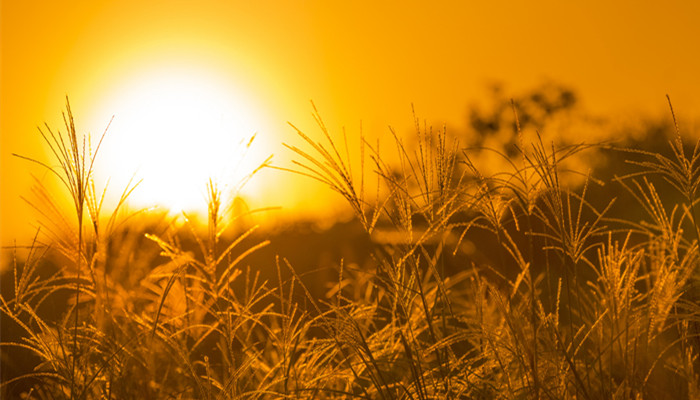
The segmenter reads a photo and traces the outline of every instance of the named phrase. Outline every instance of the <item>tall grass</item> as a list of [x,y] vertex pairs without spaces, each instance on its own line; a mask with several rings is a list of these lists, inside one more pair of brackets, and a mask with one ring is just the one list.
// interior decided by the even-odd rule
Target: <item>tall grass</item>
[[[527,144],[518,122],[517,107],[514,103],[514,150],[465,149],[444,130],[434,130],[417,121],[413,143],[392,131],[394,158],[362,136],[356,160],[346,138],[336,140],[316,112],[323,142],[294,127],[304,145],[288,145],[299,159],[288,169],[322,182],[345,198],[372,245],[372,261],[361,267],[338,260],[337,280],[327,283],[327,295],[319,298],[305,274],[280,254],[273,265],[248,265],[247,258],[271,245],[255,225],[240,229],[230,222],[242,218],[214,181],[208,182],[208,220],[204,231],[188,218],[180,229],[166,220],[146,234],[126,223],[116,230],[117,212],[105,228],[100,223],[101,202],[92,179],[93,155],[79,142],[69,107],[66,119],[67,138],[50,130],[45,136],[61,169],[52,169],[63,181],[75,204],[73,217],[61,217],[47,192],[36,208],[50,218],[45,227],[54,235],[62,266],[48,277],[40,272],[53,251],[34,246],[23,262],[15,262],[13,291],[0,296],[0,311],[23,332],[1,346],[21,348],[36,357],[33,371],[2,383],[3,393],[28,398],[191,398],[214,399],[253,398],[306,398],[425,399],[461,398],[556,399],[698,398],[700,340],[697,295],[698,240],[697,205],[699,146],[689,156],[677,123],[669,144],[671,155],[624,148],[619,154],[634,154],[635,173],[622,172],[611,182],[601,182],[586,171],[570,171],[565,162],[596,148],[586,144],[555,146],[540,137]],[[472,155],[486,151],[496,153],[505,167],[488,175]],[[626,199],[600,199],[599,185],[615,185]],[[620,207],[637,207],[643,213],[633,219],[618,216]],[[60,315],[48,313],[48,303],[61,310]],[[85,214],[91,228],[83,229]],[[669,187],[679,195],[666,196]]]

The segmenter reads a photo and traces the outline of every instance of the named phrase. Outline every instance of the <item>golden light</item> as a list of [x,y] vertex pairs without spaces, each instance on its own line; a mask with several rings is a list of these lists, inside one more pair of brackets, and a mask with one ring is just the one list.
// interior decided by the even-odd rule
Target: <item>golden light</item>
[[[140,207],[160,206],[174,212],[206,211],[206,183],[212,178],[225,191],[232,191],[267,157],[263,115],[250,94],[245,93],[228,77],[211,67],[157,65],[133,74],[107,91],[91,112],[90,127],[104,126],[114,116],[98,155],[96,174],[98,181],[108,181],[112,192],[122,190],[132,178],[143,181],[129,198],[130,205]],[[242,195],[254,195],[260,188],[261,183],[253,179],[244,188]],[[250,139],[260,132],[250,146]],[[93,143],[97,132],[92,129]]]

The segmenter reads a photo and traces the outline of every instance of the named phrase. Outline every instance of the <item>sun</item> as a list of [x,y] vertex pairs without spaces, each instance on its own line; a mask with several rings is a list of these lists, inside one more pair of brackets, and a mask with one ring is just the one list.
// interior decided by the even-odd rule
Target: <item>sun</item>
[[[206,211],[206,184],[211,178],[224,190],[232,191],[267,158],[264,130],[265,126],[263,115],[256,105],[253,96],[247,94],[228,77],[214,70],[200,67],[166,66],[161,65],[133,74],[103,96],[91,114],[95,125],[99,119],[103,125],[114,116],[98,154],[96,176],[104,181],[108,179],[111,189],[124,188],[132,178],[142,181],[129,198],[129,204],[144,207],[158,206],[177,213],[181,211]],[[255,192],[260,185],[254,178],[243,188],[243,194]]]

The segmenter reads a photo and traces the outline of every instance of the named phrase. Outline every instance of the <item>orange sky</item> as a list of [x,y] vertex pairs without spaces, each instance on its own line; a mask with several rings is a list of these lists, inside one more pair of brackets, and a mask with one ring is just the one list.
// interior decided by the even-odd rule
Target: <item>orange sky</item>
[[[25,1],[2,1],[2,59],[0,108],[1,150],[0,234],[3,245],[27,232],[36,219],[18,196],[29,193],[29,173],[42,174],[41,170],[11,156],[12,152],[41,158],[37,126],[45,121],[58,128],[65,95],[69,94],[79,127],[98,134],[108,122],[103,110],[119,90],[146,72],[179,65],[192,69],[193,74],[212,74],[258,117],[261,153],[274,153],[276,163],[284,165],[288,157],[278,142],[300,143],[287,121],[315,134],[309,99],[314,101],[332,131],[344,126],[356,133],[361,123],[370,134],[384,134],[390,124],[402,133],[412,125],[411,104],[415,104],[419,116],[433,122],[462,127],[467,106],[484,94],[484,82],[501,81],[512,91],[530,87],[547,78],[577,88],[586,109],[598,113],[665,110],[665,94],[669,92],[680,115],[700,116],[700,23],[700,3],[695,1],[635,2],[588,1],[584,2],[533,1],[489,2],[368,2],[134,1]],[[301,183],[268,171],[260,190],[268,205],[314,204],[317,189],[294,190],[285,185]]]

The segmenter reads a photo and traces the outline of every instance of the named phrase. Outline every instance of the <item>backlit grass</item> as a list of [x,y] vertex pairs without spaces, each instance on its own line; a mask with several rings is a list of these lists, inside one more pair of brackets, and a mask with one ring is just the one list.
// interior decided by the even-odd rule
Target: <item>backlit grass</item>
[[[349,148],[346,138],[333,135],[317,115],[323,141],[297,129],[302,144],[287,146],[298,156],[296,164],[279,168],[320,181],[347,200],[366,243],[363,263],[334,260],[336,267],[323,281],[309,279],[308,265],[302,270],[281,253],[258,266],[256,256],[282,239],[244,222],[248,211],[232,205],[212,180],[208,184],[208,219],[205,228],[186,218],[183,226],[137,215],[126,221],[113,209],[105,220],[101,197],[92,180],[92,164],[99,151],[79,141],[68,108],[65,132],[44,135],[60,168],[47,167],[60,177],[75,205],[71,216],[62,216],[49,193],[41,193],[34,205],[46,218],[43,233],[54,240],[48,248],[35,243],[27,255],[13,264],[12,288],[2,292],[0,307],[7,330],[2,339],[3,353],[27,357],[25,364],[3,358],[3,392],[8,398],[91,399],[105,398],[222,399],[246,398],[485,399],[559,399],[698,398],[700,336],[697,273],[700,224],[697,219],[700,155],[698,146],[688,148],[676,121],[665,150],[652,151],[587,144],[554,145],[538,136],[528,144],[517,120],[517,104],[512,104],[516,122],[508,150],[464,148],[444,130],[432,130],[418,124],[411,144],[394,133],[389,142],[371,143],[362,138],[359,148]],[[602,148],[630,161],[604,181],[582,170],[571,170],[566,162]],[[492,152],[504,167],[495,173],[478,162],[481,153]],[[327,249],[310,247],[300,251],[321,253]],[[120,206],[127,199],[131,186],[125,190]],[[385,147],[398,155],[386,157]]]

